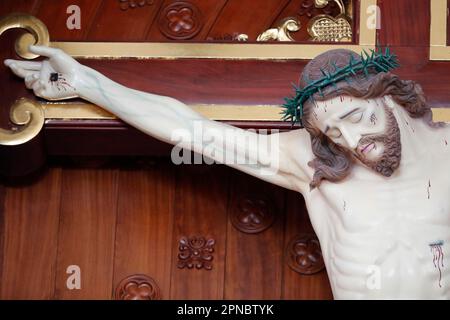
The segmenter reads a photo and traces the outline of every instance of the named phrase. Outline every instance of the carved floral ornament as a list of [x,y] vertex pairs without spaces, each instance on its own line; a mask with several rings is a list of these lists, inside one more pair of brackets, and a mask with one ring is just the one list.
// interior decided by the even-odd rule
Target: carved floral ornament
[[115,295],[116,300],[161,300],[161,293],[159,288],[155,281],[151,278],[145,275],[137,274],[139,275],[133,275],[126,278],[121,281],[116,288]]
[[159,20],[159,26],[160,30],[167,38],[177,40],[186,40],[195,37],[201,30],[203,26],[203,19],[199,9],[192,3],[180,1],[171,4],[162,9]]
[[231,216],[231,222],[235,228],[244,233],[252,234],[261,232],[269,228],[275,220],[275,211],[273,203],[267,197],[265,198],[243,197],[238,200]]
[[286,262],[291,269],[303,275],[311,275],[322,271],[325,267],[319,241],[314,234],[300,234],[293,238],[289,243],[286,249]]
[[182,237],[179,241],[179,247],[178,262],[177,266],[181,269],[186,268],[190,269],[194,268],[199,269],[211,270],[213,266],[212,263],[215,243],[215,239],[208,239],[207,241],[205,237],[194,236],[189,238],[187,237]]

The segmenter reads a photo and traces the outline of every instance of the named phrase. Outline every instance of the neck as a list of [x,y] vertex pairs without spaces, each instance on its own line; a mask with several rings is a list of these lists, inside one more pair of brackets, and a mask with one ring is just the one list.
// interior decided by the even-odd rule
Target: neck
[[423,155],[427,153],[427,142],[430,132],[430,127],[421,118],[415,119],[410,117],[406,110],[400,106],[395,106],[393,112],[398,124],[400,130],[402,150],[401,159],[401,166],[413,164],[420,160]]

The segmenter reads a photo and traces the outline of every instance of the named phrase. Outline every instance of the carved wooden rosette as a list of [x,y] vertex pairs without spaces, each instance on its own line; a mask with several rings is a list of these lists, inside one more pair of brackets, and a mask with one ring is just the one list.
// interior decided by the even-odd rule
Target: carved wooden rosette
[[275,220],[275,209],[272,201],[267,198],[263,199],[259,198],[246,197],[238,200],[236,206],[236,207],[231,216],[231,222],[235,228],[244,233],[252,234],[259,233],[269,228]]
[[194,236],[189,238],[187,237],[182,237],[179,241],[179,247],[178,262],[177,267],[181,269],[186,268],[190,269],[194,268],[199,269],[211,270],[213,266],[212,264],[214,251],[215,239],[209,239],[207,241],[205,237],[200,237]]
[[325,267],[319,241],[314,234],[300,234],[292,239],[289,243],[286,249],[286,255],[285,253],[286,262],[291,269],[303,275],[311,275],[322,271]]
[[156,283],[153,279],[145,275],[138,274],[136,275],[132,275],[124,279],[120,282],[116,288],[115,295],[115,300],[161,300],[161,294],[160,289]]
[[199,33],[203,26],[203,19],[199,9],[191,2],[178,1],[171,4],[162,9],[159,19],[159,26],[160,30],[167,38],[177,40],[185,40],[193,38]]

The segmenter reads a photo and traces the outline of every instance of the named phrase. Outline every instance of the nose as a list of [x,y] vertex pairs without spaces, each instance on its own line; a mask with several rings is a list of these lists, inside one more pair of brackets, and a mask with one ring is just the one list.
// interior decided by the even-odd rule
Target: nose
[[356,149],[361,138],[361,134],[358,133],[351,130],[347,128],[340,128],[340,130],[344,139],[345,140],[348,147],[349,148],[353,150],[354,149]]

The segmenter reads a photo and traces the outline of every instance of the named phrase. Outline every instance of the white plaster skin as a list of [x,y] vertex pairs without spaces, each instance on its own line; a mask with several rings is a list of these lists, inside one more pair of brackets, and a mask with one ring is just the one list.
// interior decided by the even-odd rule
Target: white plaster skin
[[[360,162],[356,163],[349,177],[337,183],[324,182],[317,188],[310,191],[309,187],[314,171],[306,164],[313,159],[309,134],[301,129],[279,134],[279,147],[264,153],[254,166],[242,165],[230,165],[235,168],[270,182],[303,193],[311,221],[320,241],[333,292],[335,299],[450,299],[450,174],[448,169],[450,157],[450,127],[430,128],[422,119],[413,119],[389,97],[384,97],[400,127],[402,151],[400,166],[390,177],[381,176]],[[25,79],[26,84],[36,95],[49,100],[57,100],[80,97],[98,105],[113,113],[127,123],[160,140],[170,143],[172,130],[183,129],[192,131],[193,121],[201,121],[205,127],[215,130],[217,142],[214,147],[218,154],[236,153],[253,155],[260,149],[269,150],[265,144],[268,140],[262,138],[258,144],[232,150],[224,148],[224,139],[228,139],[224,132],[229,126],[206,119],[175,99],[138,91],[123,86],[111,80],[94,70],[82,65],[60,50],[46,47],[31,47],[31,51],[49,58],[43,62],[29,62],[6,60],[5,64],[17,75]],[[341,131],[343,137],[335,141],[348,148],[357,144],[363,135],[383,132],[386,123],[379,100],[364,100],[339,98],[318,103],[322,108],[314,107],[314,117],[319,127],[326,124]],[[338,115],[356,105],[366,110],[365,120],[350,122],[338,119]],[[73,88],[66,91],[48,85],[50,72],[60,72]],[[278,170],[274,175],[262,175],[259,169],[264,161],[269,161],[274,152],[279,157]],[[437,242],[441,244],[442,256],[441,276],[434,263]],[[201,150],[202,141],[194,141],[194,145],[185,147]],[[245,130],[235,129],[234,136],[245,135]],[[374,149],[368,153],[380,151]]]

